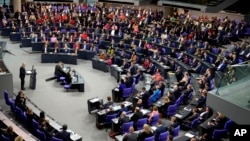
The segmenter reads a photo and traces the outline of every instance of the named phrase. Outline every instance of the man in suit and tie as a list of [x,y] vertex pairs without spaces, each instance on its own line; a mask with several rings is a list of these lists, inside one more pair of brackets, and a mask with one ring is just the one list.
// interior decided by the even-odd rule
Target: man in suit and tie
[[22,64],[19,71],[19,75],[21,82],[21,90],[25,90],[24,83],[25,85],[25,76],[26,74],[25,65],[23,62]]
[[70,132],[67,132],[67,126],[65,123],[62,127],[62,131],[58,132],[56,136],[58,138],[64,141],[71,141],[70,134]]
[[160,120],[158,120],[157,129],[156,127],[155,134],[155,141],[159,141],[159,138],[160,134],[168,130],[167,129],[166,127],[162,125],[162,121]]
[[89,46],[85,40],[83,43],[83,49],[85,50],[89,49]]

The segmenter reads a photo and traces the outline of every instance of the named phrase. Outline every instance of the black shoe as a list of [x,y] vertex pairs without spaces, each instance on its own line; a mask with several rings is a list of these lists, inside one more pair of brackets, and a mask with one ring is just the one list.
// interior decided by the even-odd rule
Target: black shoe
[[21,90],[26,90],[26,88],[22,88]]

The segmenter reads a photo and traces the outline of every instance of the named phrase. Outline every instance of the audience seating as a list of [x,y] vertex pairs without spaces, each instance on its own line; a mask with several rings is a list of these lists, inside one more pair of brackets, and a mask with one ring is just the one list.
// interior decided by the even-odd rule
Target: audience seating
[[38,138],[42,141],[47,141],[45,133],[38,129],[36,129],[36,134]]
[[155,126],[158,122],[158,121],[160,118],[160,114],[155,114],[152,118],[149,124],[152,126]]
[[129,133],[129,128],[133,126],[134,122],[126,122],[128,123],[123,123],[122,128],[122,133],[124,134],[125,133]]
[[53,138],[52,136],[51,141],[62,141],[64,140],[54,137]]
[[168,137],[169,133],[170,132],[166,131],[162,133],[160,133],[158,141],[166,141]]
[[181,125],[177,126],[174,130],[173,136],[175,137],[179,135],[180,130],[180,126]]
[[155,137],[153,135],[152,137],[148,137],[143,140],[145,141],[154,141]]
[[113,119],[117,117],[117,114],[114,114],[110,115],[106,115],[105,122],[106,130],[106,132],[108,128],[111,127],[112,122],[112,118]]
[[137,122],[136,129],[138,130],[142,130],[144,125],[145,124],[146,124],[148,120],[146,119],[148,118],[141,118],[143,119],[139,119]]
[[4,141],[11,141],[11,139],[2,134],[1,136],[1,140]]
[[225,129],[215,129],[213,132],[212,139],[215,140],[220,140],[224,138],[227,138],[227,130]]
[[167,110],[165,111],[165,115],[168,117],[170,117],[176,114],[176,112],[178,108],[179,107],[175,104],[173,105],[169,105]]

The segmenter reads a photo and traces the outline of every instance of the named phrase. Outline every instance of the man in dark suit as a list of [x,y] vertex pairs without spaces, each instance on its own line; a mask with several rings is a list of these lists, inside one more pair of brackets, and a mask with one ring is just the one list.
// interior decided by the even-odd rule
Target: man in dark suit
[[64,141],[71,141],[70,137],[70,133],[68,132],[67,131],[67,126],[65,123],[62,127],[62,131],[58,132],[56,136],[58,138],[63,140]]
[[55,72],[54,73],[57,77],[64,76],[65,76],[65,73],[62,68],[63,67],[63,63],[62,62],[58,62],[58,63],[55,67]]
[[20,68],[19,72],[19,76],[21,81],[21,90],[25,90],[24,83],[25,85],[25,76],[26,74],[25,65],[24,62]]
[[118,126],[120,127],[125,123],[129,122],[129,118],[130,117],[126,116],[126,112],[124,111],[123,111],[120,116],[118,120]]
[[[136,107],[133,116],[131,117],[131,121],[133,121],[134,122],[134,127],[136,127],[137,123],[138,120],[143,118],[143,113],[140,111],[140,108],[138,107]],[[136,128],[135,128],[136,129]]]
[[162,121],[160,120],[158,120],[158,124],[156,129],[155,132],[155,141],[158,141],[159,139],[159,135],[164,132],[167,131],[166,127],[162,125]]
[[129,133],[125,135],[122,141],[137,141],[137,135],[138,137],[137,133],[134,133],[134,128],[132,127],[129,128]]
[[140,98],[141,96],[142,102],[142,104],[144,108],[147,108],[148,106],[148,99],[150,95],[150,93],[145,89],[147,88],[143,87],[141,93],[137,94]]

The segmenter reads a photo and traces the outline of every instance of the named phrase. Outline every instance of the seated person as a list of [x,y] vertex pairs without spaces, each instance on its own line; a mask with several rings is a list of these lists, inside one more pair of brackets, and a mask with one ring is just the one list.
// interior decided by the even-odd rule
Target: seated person
[[125,136],[124,136],[122,141],[137,141],[137,138],[138,134],[136,133],[134,133],[134,128],[132,127],[129,128],[129,133],[125,134]]
[[140,109],[144,107],[143,106],[142,99],[138,99],[138,100],[134,107],[139,107]]
[[57,42],[57,38],[54,33],[50,39],[50,42],[54,42],[53,43]]
[[139,69],[137,69],[136,72],[137,73],[133,76],[136,80],[137,82],[141,81],[139,79],[141,78],[142,74],[141,70]]
[[158,84],[161,80],[162,82],[163,78],[161,74],[161,70],[157,69],[156,73],[151,77],[151,84]]
[[126,112],[126,114],[129,110],[128,107],[125,107],[124,103],[119,104],[121,105],[121,109],[119,111],[117,115],[119,117],[120,116],[122,112]]
[[148,117],[149,124],[151,122],[153,117],[158,114],[159,114],[158,109],[158,107],[157,106],[153,106],[153,110],[149,115],[149,119]]
[[202,107],[206,104],[206,100],[207,92],[208,91],[204,90],[201,92],[201,96],[200,97],[195,99],[197,101],[197,105],[198,107]]
[[153,90],[153,92],[152,97],[153,95],[152,101],[155,102],[161,97],[161,92],[159,88],[159,84],[158,86],[157,84]]
[[[38,125],[40,125],[39,130],[45,134],[46,135],[46,139],[49,140],[51,137],[52,136],[52,132],[48,132],[50,131],[48,129],[45,121],[44,121],[40,124]],[[53,130],[53,132],[54,132],[54,131]]]
[[63,63],[61,62],[57,62],[59,63],[55,66],[55,70],[54,75],[59,78],[59,77],[64,76],[65,78],[66,74],[63,70]]
[[55,136],[55,137],[63,140],[64,141],[70,141],[71,140],[70,136],[70,132],[67,131],[67,126],[65,123],[62,127],[62,130],[58,132]]
[[122,112],[118,120],[118,125],[121,129],[121,126],[125,123],[129,122],[129,118],[130,117],[126,116],[126,112],[124,112],[126,111]]
[[204,108],[206,110],[203,110],[203,108],[198,108],[199,112],[201,112],[199,116],[199,121],[202,122],[203,122],[209,118],[212,114],[212,108],[211,110],[208,106]]
[[166,127],[162,125],[162,120],[158,120],[158,121],[155,132],[154,131],[155,137],[155,141],[159,141],[159,136],[160,134],[165,132],[166,131],[167,131]]
[[149,58],[146,58],[143,64],[144,69],[146,69],[147,70],[150,66],[150,62]]
[[20,108],[24,111],[28,110],[27,109],[26,102],[26,97],[23,92],[24,91],[19,91],[17,96],[16,97],[15,102],[15,106],[16,106]]
[[194,120],[199,117],[199,113],[197,108],[193,108],[192,111],[192,115],[190,116],[182,122],[184,128],[184,126],[190,126],[193,120]]
[[11,126],[9,126],[5,129],[1,129],[1,132],[0,133],[1,133],[10,139],[10,141],[14,141],[14,140],[16,136],[16,135],[13,130],[13,127]]
[[136,95],[142,99],[143,107],[146,108],[148,107],[148,99],[150,95],[149,91],[147,91],[145,87],[143,87],[141,92]]
[[71,70],[70,68],[66,74],[66,76],[65,80],[67,84],[71,84],[72,81]]
[[164,99],[164,103],[163,107],[159,110],[161,113],[165,113],[165,111],[167,111],[169,106],[171,103],[171,101],[167,95]]
[[171,121],[170,127],[169,125],[168,127],[168,131],[170,135],[173,135],[174,134],[174,130],[178,125],[179,127],[179,122],[178,124],[177,120],[175,116],[172,116],[170,121]]
[[149,125],[148,124],[144,124],[143,128],[143,132],[142,130],[138,135],[137,141],[144,141],[146,137],[147,138],[153,136],[153,134],[151,130]]
[[102,51],[99,57],[99,59],[101,59],[106,60],[106,56],[104,52],[105,51]]
[[107,97],[107,102],[105,104],[101,105],[101,108],[106,109],[113,105],[113,101],[112,101],[110,96]]
[[143,118],[143,113],[141,112],[139,107],[135,107],[134,113],[133,114],[130,120],[134,122],[134,128],[136,129],[137,122],[138,120]]

